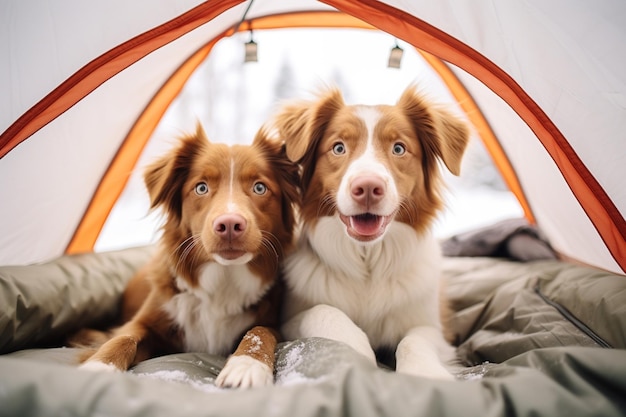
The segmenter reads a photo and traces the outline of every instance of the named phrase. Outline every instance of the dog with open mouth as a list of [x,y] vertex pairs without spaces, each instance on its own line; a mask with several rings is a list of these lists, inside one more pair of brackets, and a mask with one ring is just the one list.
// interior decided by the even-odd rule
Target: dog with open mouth
[[[259,131],[251,145],[229,145],[209,142],[199,124],[197,132],[182,139],[178,146],[148,167],[145,173],[145,181],[153,208],[162,208],[165,218],[157,254],[130,282],[124,295],[124,311],[129,321],[105,335],[105,341],[80,367],[91,370],[125,370],[135,363],[161,354],[193,351],[226,356],[232,353],[216,380],[216,385],[224,387],[254,387],[272,384],[281,302],[280,263],[293,245],[294,207],[298,200],[298,167],[286,158],[284,145],[270,139],[264,130]],[[73,338],[74,345],[86,345],[104,335],[87,329]]]
[[446,366],[455,356],[453,347],[445,340],[442,314],[446,310],[441,298],[440,266],[441,255],[438,243],[431,233],[431,227],[443,206],[440,162],[455,175],[460,174],[461,160],[469,139],[469,130],[466,124],[446,108],[435,105],[412,86],[405,90],[395,105],[346,105],[340,92],[335,89],[328,90],[312,101],[298,101],[285,105],[275,118],[275,127],[286,144],[288,157],[299,164],[301,172],[302,209],[300,214],[301,230],[297,248],[285,261],[284,273],[287,286],[287,297],[282,331],[285,338],[324,337],[345,342],[375,363],[376,353],[388,350],[395,352],[395,369],[399,372],[444,379],[453,378]]

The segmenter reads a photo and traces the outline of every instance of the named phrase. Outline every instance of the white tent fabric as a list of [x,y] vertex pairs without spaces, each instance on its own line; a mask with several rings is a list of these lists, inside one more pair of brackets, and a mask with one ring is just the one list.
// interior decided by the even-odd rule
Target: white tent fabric
[[[0,241],[0,264],[32,263],[63,254],[112,159],[146,106],[175,70],[203,45],[239,23],[250,3],[237,1],[209,2],[186,0],[151,0],[92,2],[65,0],[52,3],[35,0],[7,0],[0,4],[0,127]],[[560,152],[549,152],[520,117],[525,115],[513,102],[527,100],[499,90],[500,98],[488,88],[503,80],[498,74],[488,80],[475,61],[454,62],[452,68],[483,112],[515,170],[535,219],[557,250],[566,257],[620,273],[626,266],[626,227],[623,216],[626,211],[626,190],[621,184],[626,175],[626,71],[626,27],[626,3],[620,0],[593,2],[564,0],[515,2],[444,0],[435,2],[424,0],[351,1],[328,0],[324,3],[308,0],[255,0],[245,19],[302,11],[338,9],[400,37],[413,37],[415,21],[425,22],[496,67],[513,80],[565,140],[570,161],[558,160]],[[572,162],[601,205],[586,202],[566,166]],[[154,42],[156,50],[144,56],[134,56],[136,42]],[[82,100],[51,100],[67,89]],[[177,32],[173,36],[168,22],[176,23]],[[398,26],[395,19],[406,20]]]
[[[551,244],[564,253],[577,253],[577,259],[585,263],[608,266],[619,272],[619,267],[613,259],[577,200],[572,194],[554,162],[530,130],[510,107],[503,103],[501,99],[474,78],[459,70],[457,74],[463,81],[466,88],[470,90],[482,109],[494,109],[486,114],[492,128],[498,137],[507,137],[506,141],[501,142],[518,175],[527,198],[538,203],[532,205],[533,213],[542,230],[550,237]],[[588,250],[576,252],[581,246],[585,246]],[[570,229],[570,233],[560,232]]]

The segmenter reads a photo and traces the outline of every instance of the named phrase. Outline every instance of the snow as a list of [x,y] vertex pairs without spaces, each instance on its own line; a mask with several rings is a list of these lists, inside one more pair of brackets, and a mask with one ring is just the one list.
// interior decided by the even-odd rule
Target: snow
[[455,375],[458,380],[467,381],[473,381],[482,379],[485,375],[489,369],[491,365],[489,362],[483,362],[482,364],[475,366],[471,368],[465,368],[461,370]]
[[244,336],[244,340],[248,341],[250,344],[246,351],[249,353],[255,353],[260,351],[263,344],[263,343],[262,339],[257,335],[247,334]]
[[199,380],[192,378],[184,372],[179,370],[165,370],[149,373],[135,373],[139,377],[160,380],[170,382],[189,385],[196,389],[206,392],[216,392],[225,391],[225,389],[218,388],[215,384],[215,378],[209,377],[203,378]]
[[[288,386],[300,384],[307,384],[319,382],[320,378],[310,378],[299,372],[297,369],[304,359],[303,354],[304,344],[292,344],[283,355],[282,354],[276,364],[275,381],[275,386]],[[209,392],[213,393],[233,391],[228,388],[220,388],[215,385],[215,377],[194,378],[180,370],[162,370],[154,372],[132,373],[140,378],[146,378],[187,385],[204,392]],[[206,366],[201,362],[194,363],[200,367]],[[258,336],[251,336],[258,338],[258,342],[263,343]]]
[[302,344],[295,344],[286,353],[277,364],[276,379],[276,385],[284,386],[312,382],[313,380],[308,378],[296,370],[303,360],[303,356],[302,353],[304,345]]
[[[300,341],[296,341],[283,346],[277,353],[277,360],[275,374],[275,386],[280,387],[303,385],[318,384],[327,380],[329,376],[310,377],[301,372],[307,365],[307,356],[314,357],[311,353],[312,346]],[[195,378],[180,370],[163,370],[149,373],[134,373],[137,377],[155,379],[171,383],[184,384],[204,392],[215,393],[232,392],[231,388],[220,388],[216,386],[214,377]],[[452,371],[458,381],[475,381],[483,379],[487,373],[495,364],[484,362],[478,365],[471,367],[457,366]],[[206,368],[206,364],[200,360],[193,363],[200,368]],[[215,372],[219,370],[211,367],[211,371]]]

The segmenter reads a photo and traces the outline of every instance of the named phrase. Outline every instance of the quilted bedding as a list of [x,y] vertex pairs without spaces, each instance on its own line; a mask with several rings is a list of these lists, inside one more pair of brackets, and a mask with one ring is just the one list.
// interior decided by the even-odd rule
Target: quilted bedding
[[453,323],[460,362],[455,372],[457,381],[447,382],[397,374],[382,366],[374,367],[344,344],[322,339],[286,340],[277,351],[276,386],[246,391],[219,389],[212,383],[226,359],[201,353],[176,354],[147,360],[126,373],[94,373],[75,369],[77,350],[61,346],[64,335],[82,326],[103,323],[116,315],[124,284],[149,257],[153,248],[145,247],[106,253],[66,256],[42,265],[0,267],[0,416],[61,415],[164,416],[264,416],[453,416],[524,415],[547,416],[626,416],[626,277],[555,260],[515,262],[493,257],[446,257],[443,269],[454,313]]

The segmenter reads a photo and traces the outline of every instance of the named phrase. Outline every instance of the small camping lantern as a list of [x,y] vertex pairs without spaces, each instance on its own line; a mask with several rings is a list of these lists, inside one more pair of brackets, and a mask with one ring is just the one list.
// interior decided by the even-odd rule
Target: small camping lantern
[[391,49],[388,62],[388,67],[391,68],[400,68],[402,58],[403,54],[403,50],[398,44],[396,40],[395,46]]
[[258,57],[257,53],[258,51],[258,47],[257,43],[253,40],[252,33],[252,31],[250,31],[250,39],[249,41],[245,43],[245,55],[244,62],[256,62],[258,61]]

